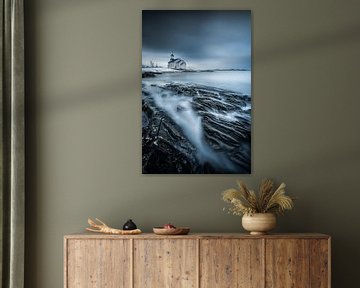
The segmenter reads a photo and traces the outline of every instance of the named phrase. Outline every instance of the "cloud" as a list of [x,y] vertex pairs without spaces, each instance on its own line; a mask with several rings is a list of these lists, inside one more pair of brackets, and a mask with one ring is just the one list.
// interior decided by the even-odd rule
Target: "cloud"
[[[183,57],[192,66],[202,65],[208,68],[251,68],[251,12],[246,10],[224,11],[215,11],[201,10],[197,11],[157,10],[143,10],[143,31],[142,35],[143,47],[143,61],[154,60],[160,63],[165,63],[169,56],[170,52],[174,52],[176,57]],[[160,59],[152,59],[148,57],[157,57]]]

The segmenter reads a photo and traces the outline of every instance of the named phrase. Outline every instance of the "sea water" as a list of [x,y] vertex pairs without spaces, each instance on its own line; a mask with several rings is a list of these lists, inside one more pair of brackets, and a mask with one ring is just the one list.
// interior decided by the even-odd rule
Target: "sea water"
[[148,82],[167,83],[174,82],[184,84],[195,84],[219,88],[231,91],[240,93],[251,96],[251,71],[216,71],[212,72],[189,72],[167,73],[160,74],[155,77],[151,78],[144,78],[142,82]]

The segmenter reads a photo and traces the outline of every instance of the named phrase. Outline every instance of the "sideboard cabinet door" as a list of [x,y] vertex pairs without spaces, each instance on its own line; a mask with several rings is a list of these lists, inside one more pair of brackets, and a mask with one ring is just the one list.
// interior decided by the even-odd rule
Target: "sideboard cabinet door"
[[131,287],[131,249],[130,240],[112,240],[76,239],[67,239],[67,246],[66,254],[67,262],[67,274],[65,287],[72,288],[127,288]]
[[309,240],[303,239],[266,239],[266,287],[269,288],[286,288],[285,287],[300,288],[308,287],[309,281],[309,246],[308,244]]
[[329,284],[329,240],[325,239],[266,239],[266,288],[285,288],[289,287],[298,288],[302,288],[306,287],[313,288],[327,288]]
[[141,240],[134,240],[134,288],[196,288],[198,272],[197,265],[197,245],[198,241],[195,239],[143,239]]
[[200,242],[200,287],[207,288],[234,288],[238,287],[251,288],[256,288],[263,287],[264,281],[263,272],[264,274],[263,252],[263,243],[261,239],[202,239]]
[[331,266],[330,255],[330,240],[326,239],[311,239],[310,242],[310,288],[326,288],[330,287],[331,280],[330,277]]

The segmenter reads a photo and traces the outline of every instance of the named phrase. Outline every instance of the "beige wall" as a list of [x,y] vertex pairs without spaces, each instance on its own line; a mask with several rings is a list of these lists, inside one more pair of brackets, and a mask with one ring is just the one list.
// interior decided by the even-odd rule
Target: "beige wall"
[[141,100],[140,96],[141,32],[141,9],[251,9],[253,14],[253,175],[238,177],[255,186],[265,175],[287,183],[289,193],[299,197],[294,211],[281,218],[278,232],[323,232],[333,235],[333,273],[334,287],[357,287],[360,250],[359,208],[360,198],[359,172],[360,156],[359,113],[360,1],[339,1],[321,0],[295,1],[283,0],[261,1],[205,1],[75,0],[36,0],[26,1],[27,95],[27,235],[26,285],[35,288],[62,288],[62,238],[64,234],[80,231],[85,227],[88,216],[98,217],[115,226],[120,226],[130,217],[147,232],[154,225],[171,222],[177,225],[190,225],[194,231],[231,232],[241,231],[239,218],[224,213],[219,192],[234,185],[237,176],[203,176],[141,175]]

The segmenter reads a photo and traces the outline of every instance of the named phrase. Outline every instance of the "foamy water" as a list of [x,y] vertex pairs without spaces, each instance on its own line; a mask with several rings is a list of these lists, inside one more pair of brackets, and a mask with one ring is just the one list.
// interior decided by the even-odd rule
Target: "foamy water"
[[190,83],[219,88],[241,93],[251,96],[251,71],[216,71],[214,72],[189,72],[167,73],[160,74],[153,78],[147,78],[143,79],[143,82],[150,82],[167,83],[171,82],[182,83]]
[[156,93],[156,90],[152,95],[155,101],[155,104],[169,115],[175,123],[181,127],[185,135],[189,140],[197,149],[197,158],[203,164],[207,162],[211,163],[216,167],[224,167],[228,169],[233,169],[234,165],[224,157],[213,150],[205,141],[201,117],[192,109],[192,98],[183,96],[175,95],[169,92]]

